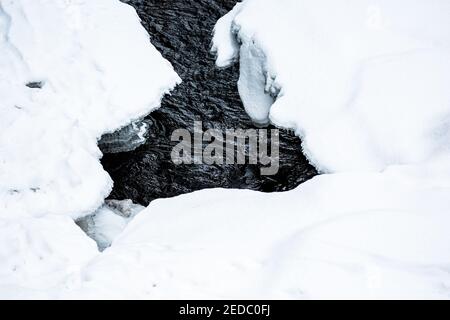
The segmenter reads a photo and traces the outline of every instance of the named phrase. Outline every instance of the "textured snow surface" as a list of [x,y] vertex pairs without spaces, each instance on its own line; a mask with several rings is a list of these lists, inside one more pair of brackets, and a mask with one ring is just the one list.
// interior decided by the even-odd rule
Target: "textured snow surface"
[[79,216],[96,210],[110,191],[112,182],[99,163],[101,154],[97,146],[97,140],[103,133],[113,131],[148,113],[159,106],[162,95],[170,90],[180,80],[171,66],[150,43],[149,36],[141,25],[135,9],[116,0],[73,1],[55,0],[0,0],[0,216],[24,214],[28,215],[59,214]]
[[425,166],[409,166],[393,167],[382,173],[344,173],[319,176],[290,192],[274,194],[266,194],[248,191],[214,189],[154,202],[136,217],[103,253],[97,255],[94,242],[86,237],[68,218],[58,217],[50,219],[0,223],[1,233],[0,296],[12,298],[48,297],[55,298],[150,298],[285,298],[289,299],[332,298],[428,298],[448,299],[450,294],[450,215],[450,166],[447,160]]
[[321,0],[246,0],[221,19],[216,27],[213,48],[218,54],[217,64],[223,67],[240,56],[241,77],[239,83],[239,90],[247,111],[254,120],[261,123],[270,120],[277,125],[294,129],[303,138],[305,151],[312,163],[323,172],[338,172],[352,170],[382,170],[388,165],[420,163],[450,150],[450,42],[450,2],[446,0],[351,0],[343,1]]

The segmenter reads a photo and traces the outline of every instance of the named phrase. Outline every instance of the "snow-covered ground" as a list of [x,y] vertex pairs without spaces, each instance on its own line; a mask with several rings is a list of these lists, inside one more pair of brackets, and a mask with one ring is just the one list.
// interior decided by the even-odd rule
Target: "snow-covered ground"
[[77,223],[86,234],[94,240],[98,244],[98,248],[102,251],[110,246],[115,239],[120,235],[128,224],[137,214],[145,209],[143,206],[135,204],[130,200],[118,201],[120,200],[107,200],[104,205],[92,214],[78,220]]
[[[0,298],[417,298],[450,298],[450,90],[450,4],[444,0],[344,0],[245,0],[217,24],[213,47],[223,68],[239,58],[241,65],[240,93],[249,114],[258,122],[292,128],[303,137],[305,154],[324,173],[290,192],[274,194],[214,189],[154,202],[125,226],[124,222],[105,237],[113,244],[100,254],[95,244],[69,217],[78,217],[99,207],[109,188],[109,180],[99,164],[96,140],[103,132],[118,128],[156,107],[162,94],[179,80],[170,67],[150,45],[134,11],[116,1],[99,0],[58,6],[45,0],[0,1],[1,41],[0,81],[1,109],[0,156]],[[42,89],[26,88],[25,83],[43,81]],[[66,23],[69,17],[86,20],[82,25]],[[72,14],[85,9],[80,16]]]
[[74,1],[54,0],[0,0],[0,129],[0,200],[1,216],[58,214],[76,217],[93,211],[100,206],[112,188],[112,181],[99,163],[101,154],[97,146],[97,140],[104,133],[113,131],[150,112],[159,106],[162,95],[175,86],[179,79],[171,66],[150,43],[148,34],[142,26],[134,9],[116,0]]

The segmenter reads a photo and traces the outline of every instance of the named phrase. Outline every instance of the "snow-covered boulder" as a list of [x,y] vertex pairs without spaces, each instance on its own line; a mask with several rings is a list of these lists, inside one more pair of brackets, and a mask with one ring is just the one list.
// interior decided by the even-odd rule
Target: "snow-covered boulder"
[[215,30],[213,49],[218,55],[217,65],[224,67],[239,57],[241,72],[239,90],[247,112],[257,122],[264,123],[270,121],[281,127],[293,128],[303,139],[303,148],[312,163],[322,172],[336,172],[352,170],[381,170],[390,165],[419,163],[450,152],[450,27],[450,2],[446,0],[352,0],[346,1],[324,0],[245,0],[219,21]]
[[69,1],[61,0],[1,0],[0,8],[0,216],[27,214],[37,215],[48,214],[63,214],[77,217],[93,211],[100,206],[111,189],[112,181],[99,163],[101,154],[97,146],[97,139],[104,133],[116,130],[147,114],[159,106],[162,96],[174,87],[180,80],[170,65],[151,44],[149,38],[133,8],[116,0]]

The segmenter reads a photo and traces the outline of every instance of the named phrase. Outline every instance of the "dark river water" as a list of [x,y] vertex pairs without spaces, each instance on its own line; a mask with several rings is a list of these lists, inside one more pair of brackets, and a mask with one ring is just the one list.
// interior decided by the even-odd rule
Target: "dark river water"
[[[171,151],[176,142],[171,142],[172,131],[179,128],[185,128],[192,131],[194,120],[203,121],[204,130],[212,128],[223,130],[240,128],[244,129],[256,128],[245,112],[238,93],[237,86],[239,71],[239,65],[220,70],[214,66],[214,57],[210,53],[212,31],[217,20],[231,9],[237,1],[232,0],[123,0],[136,8],[144,26],[151,36],[151,41],[166,59],[170,61],[183,81],[171,94],[163,99],[161,108],[148,116],[144,121],[148,125],[147,142],[136,149],[128,152],[105,154],[102,160],[103,165],[114,180],[114,188],[110,198],[115,199],[129,199],[146,206],[154,199],[174,196],[206,188],[220,187],[258,190],[265,192],[287,191],[318,174],[301,152],[301,140],[288,131],[280,131],[280,168],[278,174],[273,176],[261,176],[259,165],[174,165],[170,157]],[[108,148],[100,143],[103,152],[108,152]]]

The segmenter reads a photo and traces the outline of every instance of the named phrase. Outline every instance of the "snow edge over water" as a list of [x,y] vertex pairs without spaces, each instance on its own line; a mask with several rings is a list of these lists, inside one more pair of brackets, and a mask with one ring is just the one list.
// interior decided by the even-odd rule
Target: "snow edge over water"
[[239,59],[241,71],[238,87],[247,112],[256,123],[271,123],[281,127],[293,129],[302,139],[304,152],[315,167],[322,173],[353,171],[381,171],[390,165],[419,164],[450,153],[450,94],[446,85],[450,82],[450,4],[444,0],[386,1],[347,1],[345,5],[336,1],[284,0],[247,0],[236,5],[234,9],[217,22],[211,50],[217,55],[217,66],[224,67]]
[[151,44],[148,33],[144,29],[134,8],[117,0],[73,1],[20,0],[16,1],[2,1],[0,8],[0,53],[3,58],[0,62],[1,131],[0,140],[0,202],[3,216],[59,214],[77,218],[92,212],[99,207],[112,188],[112,181],[99,162],[102,155],[97,146],[97,140],[105,133],[112,132],[148,114],[159,107],[163,95],[169,93],[181,80],[171,66]]

